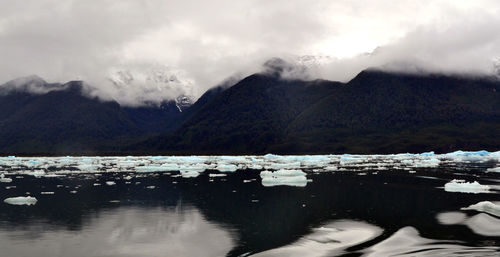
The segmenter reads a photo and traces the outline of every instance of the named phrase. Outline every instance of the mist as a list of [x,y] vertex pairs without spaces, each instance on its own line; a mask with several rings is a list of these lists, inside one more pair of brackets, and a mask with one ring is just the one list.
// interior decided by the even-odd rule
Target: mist
[[103,99],[113,99],[124,105],[139,105],[173,99],[180,95],[188,95],[195,99],[212,87],[231,77],[243,77],[263,70],[263,63],[276,56],[300,66],[299,72],[291,72],[285,76],[293,78],[347,81],[365,68],[375,67],[393,71],[474,74],[496,74],[500,55],[500,4],[496,1],[366,1],[286,1],[282,0],[270,1],[257,0],[241,1],[220,0],[210,1],[163,1],[159,0],[83,1],[29,0],[25,1],[5,0],[0,3],[0,84],[18,77],[35,74],[49,82],[64,82],[72,80],[84,80],[91,88],[90,93]]

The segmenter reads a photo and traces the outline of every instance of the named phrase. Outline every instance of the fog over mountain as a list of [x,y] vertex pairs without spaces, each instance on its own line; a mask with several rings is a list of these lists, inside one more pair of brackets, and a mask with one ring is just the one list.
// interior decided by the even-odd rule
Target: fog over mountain
[[209,1],[194,1],[127,0],[115,1],[5,0],[0,3],[0,85],[15,78],[35,74],[46,81],[63,83],[72,80],[84,80],[89,86],[89,94],[117,101],[121,104],[134,106],[146,103],[157,103],[184,95],[196,99],[208,89],[231,77],[242,78],[263,69],[262,63],[274,57],[282,58],[294,67],[287,70],[285,77],[310,79],[321,78],[346,82],[366,67],[379,67],[395,71],[479,74],[497,74],[500,52],[500,2],[493,0],[463,1],[442,0],[434,1],[331,1],[323,0],[313,1],[299,0],[291,2],[283,0],[269,1],[258,0],[240,1],[221,0]]

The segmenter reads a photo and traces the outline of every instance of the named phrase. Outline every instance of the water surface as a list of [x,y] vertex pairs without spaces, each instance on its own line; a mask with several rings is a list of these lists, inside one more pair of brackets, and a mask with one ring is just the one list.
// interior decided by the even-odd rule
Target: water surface
[[[500,252],[500,217],[490,212],[461,209],[483,201],[500,202],[500,173],[486,172],[497,165],[496,158],[460,159],[426,155],[414,157],[381,157],[331,156],[323,160],[298,157],[281,159],[275,156],[259,157],[250,163],[246,159],[207,157],[199,159],[166,161],[160,157],[58,158],[49,159],[25,158],[3,158],[4,178],[11,178],[11,182],[0,183],[0,199],[28,195],[37,198],[37,203],[31,206],[0,203],[0,256],[264,256],[434,256],[498,256]],[[306,184],[274,185],[263,185],[260,172],[264,170],[299,169],[307,174]],[[475,193],[446,192],[443,186],[454,178],[491,186],[487,192]],[[206,164],[205,170],[195,165]],[[172,162],[176,162],[178,167],[171,167]]]

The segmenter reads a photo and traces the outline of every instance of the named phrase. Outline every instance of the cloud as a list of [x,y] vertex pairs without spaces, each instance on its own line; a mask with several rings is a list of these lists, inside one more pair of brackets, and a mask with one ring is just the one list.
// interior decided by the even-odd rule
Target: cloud
[[[61,82],[78,79],[84,80],[94,87],[93,93],[106,99],[114,99],[123,104],[132,105],[171,99],[180,94],[190,94],[197,98],[207,89],[232,76],[242,77],[261,70],[263,63],[273,57],[294,58],[306,55],[320,57],[320,64],[308,61],[308,78],[321,78],[346,81],[364,68],[384,66],[389,69],[417,67],[421,70],[443,72],[492,73],[494,60],[500,56],[499,32],[500,24],[500,4],[494,0],[464,1],[441,0],[433,1],[396,1],[316,0],[275,1],[253,0],[240,1],[224,0],[203,1],[187,0],[181,1],[165,0],[90,0],[86,1],[68,0],[27,0],[23,1],[5,0],[0,2],[0,81],[4,82],[17,77],[36,74],[51,82]],[[177,77],[178,83],[149,83],[159,69]],[[126,85],[118,85],[109,79],[120,72],[133,74],[134,81]]]

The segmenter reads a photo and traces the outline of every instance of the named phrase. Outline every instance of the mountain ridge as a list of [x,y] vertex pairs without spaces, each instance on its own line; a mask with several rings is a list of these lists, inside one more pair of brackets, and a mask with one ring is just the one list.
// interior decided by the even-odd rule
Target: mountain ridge
[[271,65],[271,70],[251,75],[236,82],[232,81],[207,90],[196,102],[178,106],[182,100],[163,103],[159,106],[125,107],[114,101],[102,101],[82,93],[82,81],[56,85],[61,88],[42,94],[31,94],[19,91],[4,95],[0,94],[0,147],[4,154],[20,154],[24,155],[43,154],[52,155],[65,154],[246,154],[383,153],[435,151],[439,152],[457,150],[498,150],[500,140],[496,135],[500,134],[500,83],[497,78],[482,76],[475,77],[438,74],[412,74],[388,72],[375,69],[364,70],[347,83],[324,80],[313,80],[307,81],[282,77],[279,69]]

